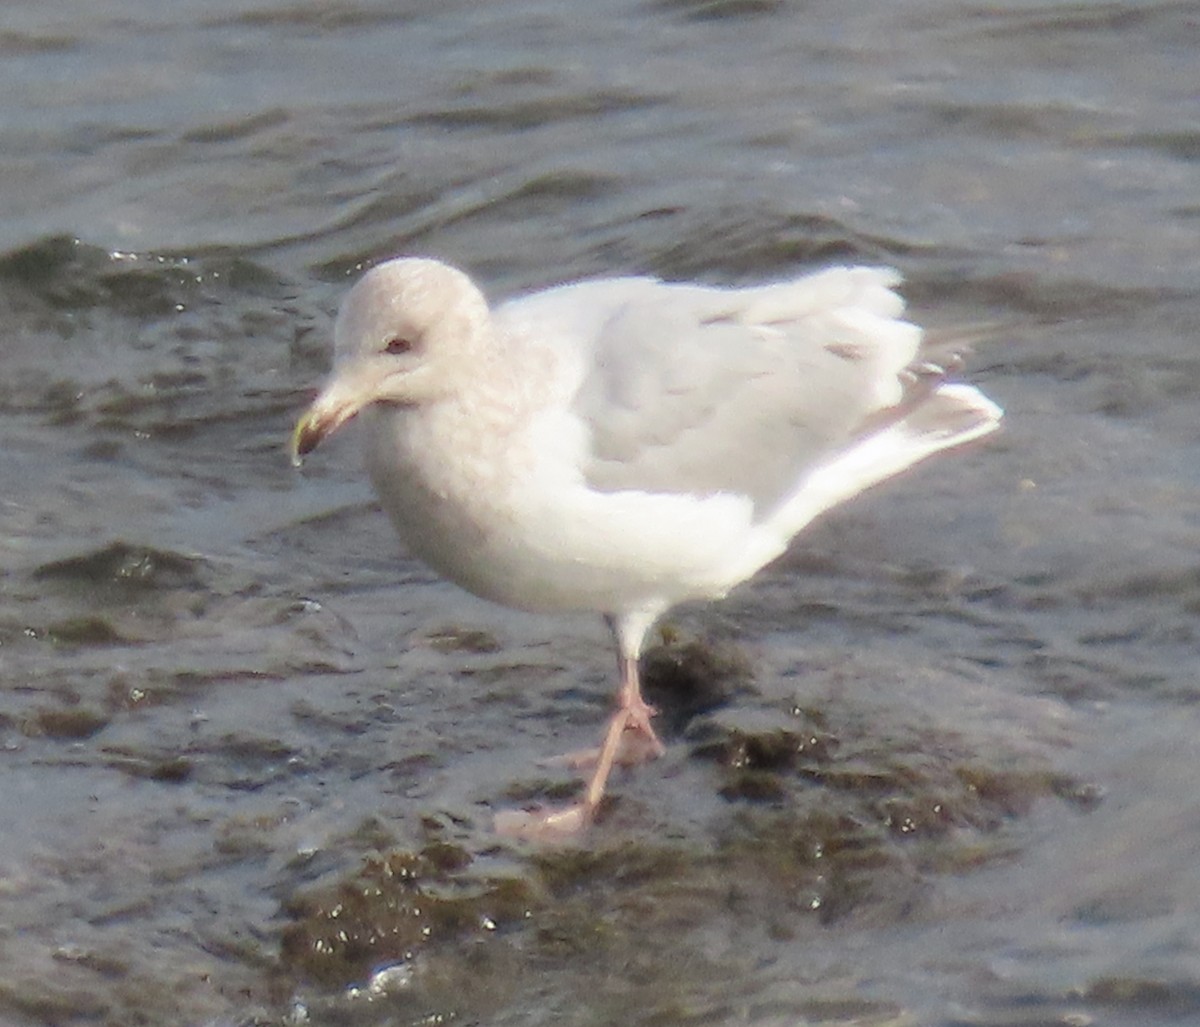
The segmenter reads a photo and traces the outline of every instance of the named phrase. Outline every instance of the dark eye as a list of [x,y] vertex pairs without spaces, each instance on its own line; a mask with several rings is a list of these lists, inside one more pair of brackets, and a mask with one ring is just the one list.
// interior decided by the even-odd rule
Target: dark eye
[[414,348],[411,340],[398,336],[389,339],[386,343],[384,349],[386,353],[393,355],[401,355],[409,352]]

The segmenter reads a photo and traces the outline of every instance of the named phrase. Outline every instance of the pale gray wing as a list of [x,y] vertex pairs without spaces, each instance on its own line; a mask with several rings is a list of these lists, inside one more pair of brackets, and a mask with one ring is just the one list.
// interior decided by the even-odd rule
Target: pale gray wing
[[748,495],[764,513],[790,494],[807,469],[858,440],[866,426],[904,405],[921,375],[905,371],[917,354],[920,330],[898,318],[903,303],[890,287],[899,279],[892,271],[862,268],[836,268],[789,283],[752,289],[725,290],[646,282],[612,310],[593,338],[590,361],[571,410],[589,426],[591,448],[584,468],[585,480],[595,489],[707,494],[729,492]]

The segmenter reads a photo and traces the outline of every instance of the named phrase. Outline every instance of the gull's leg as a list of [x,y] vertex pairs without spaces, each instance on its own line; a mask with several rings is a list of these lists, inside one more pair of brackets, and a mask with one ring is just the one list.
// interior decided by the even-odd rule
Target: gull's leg
[[650,723],[656,711],[641,696],[638,661],[644,637],[658,615],[656,611],[622,618],[605,617],[617,642],[620,679],[617,710],[610,719],[600,748],[587,756],[587,762],[594,760],[594,768],[581,800],[565,808],[534,811],[509,811],[496,816],[496,827],[501,833],[544,839],[573,834],[591,822],[598,807],[614,765],[629,760],[630,734],[636,735],[636,744],[640,745],[640,758],[633,762],[661,756],[666,749]]
[[641,736],[641,747],[645,752],[645,758],[657,758],[665,753],[665,748],[651,724],[651,719],[658,713],[655,708],[646,703],[641,693],[638,655],[639,645],[633,654],[622,653],[619,657],[620,687],[618,694],[619,709],[627,714],[625,729]]
[[[632,653],[620,652],[619,661],[621,680],[618,696],[618,709],[611,719],[597,757],[595,768],[585,791],[584,804],[594,810],[599,804],[613,766],[621,757],[628,758],[629,739],[625,736],[628,731],[641,735],[642,759],[657,758],[666,750],[650,723],[656,711],[641,697],[637,650],[640,643]],[[614,628],[619,647],[624,650],[621,634]]]
[[[665,747],[654,730],[650,720],[658,712],[642,698],[640,685],[639,660],[642,637],[629,641],[614,618],[606,617],[606,622],[613,634],[618,650],[617,658],[620,683],[617,694],[618,710],[611,720],[601,747],[564,754],[546,762],[575,768],[593,767],[597,772],[603,764],[607,764],[606,778],[613,765],[632,766],[660,757],[665,751]],[[592,781],[596,780],[597,774],[594,770]]]

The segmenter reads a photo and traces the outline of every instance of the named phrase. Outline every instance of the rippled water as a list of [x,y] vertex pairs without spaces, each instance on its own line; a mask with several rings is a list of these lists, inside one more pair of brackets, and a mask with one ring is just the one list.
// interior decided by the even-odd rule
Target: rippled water
[[[1124,1024],[1200,1022],[1200,689],[1195,675],[1200,605],[1200,351],[1200,112],[1195,103],[1200,22],[1193,3],[788,3],[783,0],[648,0],[591,4],[242,0],[163,5],[141,0],[11,1],[0,24],[0,309],[5,327],[0,385],[0,816],[0,1019],[17,1024]],[[354,438],[336,441],[298,477],[283,453],[290,424],[327,367],[330,313],[362,263],[399,252],[432,254],[466,266],[494,296],[579,276],[640,271],[719,282],[766,280],[821,261],[881,261],[901,267],[917,318],[933,325],[991,322],[998,336],[974,355],[969,375],[1008,410],[1005,433],[861,499],[807,533],[789,556],[722,605],[679,612],[649,670],[673,738],[668,757],[618,779],[605,821],[578,846],[544,852],[499,841],[488,828],[493,809],[570,790],[570,776],[537,760],[591,743],[612,688],[608,639],[591,619],[526,617],[474,601],[405,558],[364,484]]]

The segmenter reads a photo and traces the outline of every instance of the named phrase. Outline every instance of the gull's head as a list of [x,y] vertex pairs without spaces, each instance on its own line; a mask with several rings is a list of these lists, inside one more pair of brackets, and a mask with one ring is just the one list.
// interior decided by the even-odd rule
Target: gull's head
[[466,274],[436,260],[403,258],[385,262],[368,271],[353,287],[343,303],[336,320],[334,366],[330,379],[297,423],[292,436],[292,461],[297,464],[324,439],[362,410],[374,404],[404,407],[430,402],[453,391],[457,370],[473,360],[473,347],[484,334],[489,314],[485,299]]

